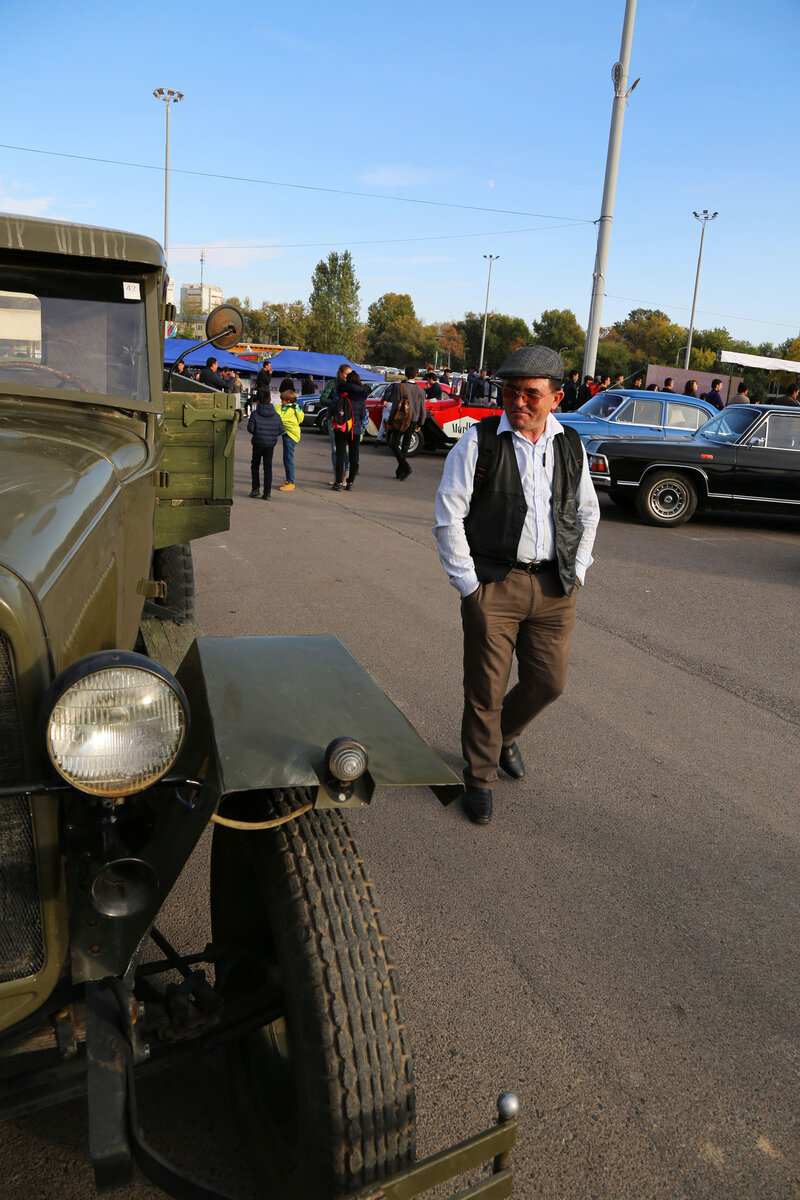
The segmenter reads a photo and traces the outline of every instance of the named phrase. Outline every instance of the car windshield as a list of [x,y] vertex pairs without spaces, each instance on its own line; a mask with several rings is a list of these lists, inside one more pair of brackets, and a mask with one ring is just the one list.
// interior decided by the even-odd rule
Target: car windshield
[[150,402],[143,277],[127,270],[56,271],[40,267],[4,268],[0,293],[0,391],[11,391],[20,386],[51,390],[55,388],[106,395],[141,402]]
[[608,418],[616,412],[627,399],[627,397],[619,394],[599,393],[586,402],[578,411],[599,418]]
[[693,436],[724,443],[735,442],[760,416],[758,409],[753,410],[743,407],[737,407],[716,416],[700,427]]

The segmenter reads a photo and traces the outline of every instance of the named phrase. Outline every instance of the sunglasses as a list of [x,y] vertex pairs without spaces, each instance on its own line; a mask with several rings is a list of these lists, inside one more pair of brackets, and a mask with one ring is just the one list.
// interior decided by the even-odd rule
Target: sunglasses
[[547,397],[555,394],[554,390],[549,390],[546,392],[541,392],[535,389],[519,389],[512,386],[504,384],[502,390],[504,398],[510,400],[514,400],[521,399],[528,403],[534,404]]

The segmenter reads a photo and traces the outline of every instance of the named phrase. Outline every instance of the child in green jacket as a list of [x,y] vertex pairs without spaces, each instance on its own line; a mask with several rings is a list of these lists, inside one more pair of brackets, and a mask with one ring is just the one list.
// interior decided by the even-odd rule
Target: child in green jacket
[[283,387],[280,393],[278,411],[283,424],[283,460],[286,477],[286,482],[277,489],[282,492],[291,492],[295,489],[294,476],[294,458],[295,448],[301,437],[300,426],[304,419],[304,411],[298,406],[296,393],[292,390]]

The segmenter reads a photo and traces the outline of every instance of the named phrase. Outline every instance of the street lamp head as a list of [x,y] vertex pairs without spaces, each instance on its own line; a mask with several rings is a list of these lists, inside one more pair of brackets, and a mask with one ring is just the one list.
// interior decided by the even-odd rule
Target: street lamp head
[[158,88],[153,91],[154,97],[162,100],[168,104],[180,102],[184,97],[183,93],[177,90],[171,89]]

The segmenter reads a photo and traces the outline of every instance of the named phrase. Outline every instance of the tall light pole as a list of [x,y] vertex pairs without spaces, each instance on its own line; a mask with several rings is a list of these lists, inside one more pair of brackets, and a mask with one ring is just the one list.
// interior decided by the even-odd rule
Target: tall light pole
[[619,59],[611,69],[614,92],[603,195],[599,221],[596,257],[582,376],[594,375],[606,280],[606,273],[624,117],[627,99],[641,80],[637,79],[627,88],[629,63],[636,6],[636,0],[626,0],[626,4]]
[[499,255],[483,254],[484,259],[488,259],[489,263],[486,297],[481,346],[480,354],[479,369],[483,369],[484,363],[484,354],[488,314],[490,286],[493,262],[499,259]]
[[718,216],[717,212],[709,214],[709,210],[705,209],[701,213],[693,212],[693,216],[700,222],[702,227],[695,283],[689,330],[684,369],[688,370],[690,357],[699,280],[700,269],[702,258],[704,237],[707,223],[713,220]]
[[168,224],[169,202],[169,159],[170,137],[170,110],[171,104],[180,102],[184,98],[182,92],[172,89],[156,88],[153,93],[155,98],[162,100],[166,103],[166,132],[165,155],[165,190],[164,213],[164,249],[165,261],[168,257]]

